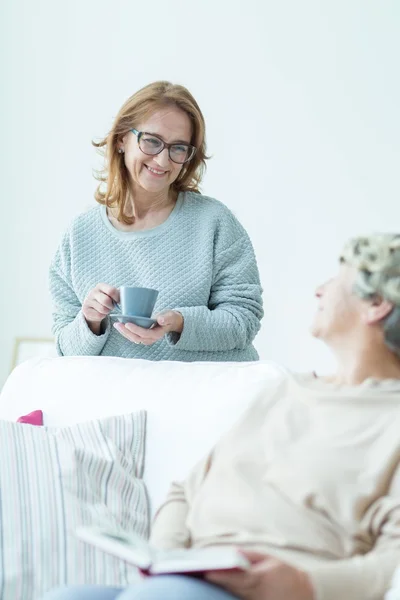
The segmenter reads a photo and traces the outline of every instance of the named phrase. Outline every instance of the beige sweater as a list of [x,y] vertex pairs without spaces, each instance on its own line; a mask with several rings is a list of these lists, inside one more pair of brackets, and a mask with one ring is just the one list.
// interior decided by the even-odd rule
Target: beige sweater
[[370,380],[357,387],[337,388],[309,377],[298,377],[285,373],[281,380],[253,403],[237,424],[216,446],[209,456],[196,466],[183,483],[174,483],[155,520],[151,540],[155,545],[165,548],[192,546],[197,547],[229,545],[264,551],[307,571],[312,579],[317,600],[381,600],[388,586],[394,570],[400,561],[400,381],[379,382]]

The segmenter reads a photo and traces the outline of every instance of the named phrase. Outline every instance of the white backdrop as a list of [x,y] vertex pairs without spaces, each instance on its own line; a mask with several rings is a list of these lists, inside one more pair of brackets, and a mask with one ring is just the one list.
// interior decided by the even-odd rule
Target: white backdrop
[[2,181],[0,239],[2,302],[1,308],[0,386],[10,366],[14,336],[50,336],[51,306],[47,290],[47,268],[62,233],[74,215],[93,205],[94,180],[90,171],[99,163],[90,141],[105,134],[122,102],[137,89],[155,79],[168,79],[188,86],[197,99],[207,120],[209,152],[212,156],[202,191],[225,202],[246,226],[256,249],[264,290],[266,316],[256,344],[263,358],[272,358],[295,368],[329,369],[331,360],[326,350],[308,336],[308,325],[314,308],[313,293],[316,284],[332,274],[340,247],[349,235],[376,230],[399,230],[400,86],[400,3],[396,0],[198,0],[124,0],[34,0],[3,0],[1,42],[4,46],[1,88]]

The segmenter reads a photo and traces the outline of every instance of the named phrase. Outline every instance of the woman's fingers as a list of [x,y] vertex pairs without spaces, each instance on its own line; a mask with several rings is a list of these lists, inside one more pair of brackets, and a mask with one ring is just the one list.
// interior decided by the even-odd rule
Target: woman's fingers
[[160,327],[156,327],[152,329],[146,329],[138,326],[132,323],[123,324],[121,323],[115,323],[114,326],[124,337],[134,343],[146,345],[151,345],[153,344],[163,337],[164,333],[163,329]]
[[109,285],[109,284],[104,283],[100,283],[96,288],[101,292],[107,296],[110,297],[112,302],[117,302],[118,304],[120,300],[120,296],[119,289]]
[[109,308],[102,303],[95,299],[93,299],[90,304],[89,308],[99,313],[102,317],[103,318],[109,314],[110,310]]
[[107,313],[114,309],[115,304],[112,298],[106,294],[100,291],[95,296],[93,301],[95,301],[102,305],[102,306],[106,309]]

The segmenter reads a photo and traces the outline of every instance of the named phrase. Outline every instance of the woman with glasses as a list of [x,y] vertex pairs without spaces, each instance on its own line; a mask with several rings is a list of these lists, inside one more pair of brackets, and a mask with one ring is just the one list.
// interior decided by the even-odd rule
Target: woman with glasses
[[[54,305],[54,331],[60,355],[103,355],[154,360],[203,361],[256,361],[258,356],[253,344],[263,314],[259,274],[252,245],[246,231],[224,204],[212,198],[200,195],[199,188],[206,162],[205,123],[198,104],[186,88],[166,82],[155,82],[142,89],[129,98],[121,108],[107,137],[94,145],[105,152],[105,164],[95,196],[98,205],[75,219],[62,239],[50,269],[50,288]],[[133,322],[122,323],[112,315],[120,300],[119,287],[123,285],[156,289],[159,293],[155,310],[155,325],[148,329]]]

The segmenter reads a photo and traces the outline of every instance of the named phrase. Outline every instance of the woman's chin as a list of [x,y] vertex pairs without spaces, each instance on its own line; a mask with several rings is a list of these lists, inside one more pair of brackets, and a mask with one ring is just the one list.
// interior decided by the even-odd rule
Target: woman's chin
[[146,177],[141,177],[138,182],[141,189],[149,193],[160,193],[164,190],[167,191],[170,187],[169,183],[165,177],[165,180],[159,179],[160,180],[153,179],[155,180],[150,180]]
[[322,337],[321,336],[322,333],[320,325],[317,324],[319,323],[313,322],[310,328],[310,333],[313,337],[318,339]]

